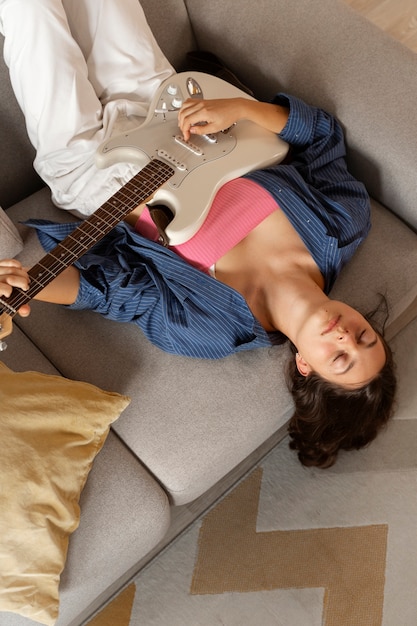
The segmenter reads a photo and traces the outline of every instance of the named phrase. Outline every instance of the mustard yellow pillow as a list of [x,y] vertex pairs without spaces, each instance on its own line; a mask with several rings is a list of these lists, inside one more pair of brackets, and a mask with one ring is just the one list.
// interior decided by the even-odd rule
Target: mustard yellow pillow
[[96,455],[104,444],[111,424],[129,404],[130,399],[115,393],[107,392],[87,383],[72,381],[66,378],[33,372],[15,373],[0,362],[0,610],[13,612],[47,625],[53,625],[57,619],[59,606],[59,581],[65,562],[70,534],[78,527],[80,514],[79,498]]

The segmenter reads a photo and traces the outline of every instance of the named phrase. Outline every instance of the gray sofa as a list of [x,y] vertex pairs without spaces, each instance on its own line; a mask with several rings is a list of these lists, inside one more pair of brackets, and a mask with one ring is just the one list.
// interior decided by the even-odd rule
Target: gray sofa
[[[127,581],[249,469],[286,434],[286,425],[291,414],[291,400],[284,383],[283,368],[288,355],[286,346],[243,353],[216,362],[169,356],[148,343],[135,326],[110,322],[90,312],[76,312],[35,302],[29,319],[15,319],[14,330],[0,359],[9,367],[19,371],[31,369],[84,381],[131,396],[132,402],[114,424],[104,447],[97,457],[81,498],[81,525],[71,537],[67,563],[61,579],[59,626],[80,626]],[[372,197],[373,228],[370,236],[341,277],[332,295],[366,311],[374,307],[377,292],[386,293],[390,306],[388,336],[393,336],[415,313],[417,250],[417,142],[414,124],[417,95],[417,57],[337,0],[264,0],[260,4],[249,0],[141,0],[149,22],[164,52],[177,69],[182,69],[186,52],[198,48],[216,53],[259,98],[267,100],[279,90],[288,91],[337,115],[346,130],[350,168],[366,185]],[[11,90],[7,70],[1,61],[0,134],[3,155],[0,168],[0,203],[15,223],[32,216],[67,221],[68,215],[52,206],[48,191],[32,170],[33,151],[26,138],[24,122]],[[12,613],[0,613],[0,626],[28,626],[36,623]]]

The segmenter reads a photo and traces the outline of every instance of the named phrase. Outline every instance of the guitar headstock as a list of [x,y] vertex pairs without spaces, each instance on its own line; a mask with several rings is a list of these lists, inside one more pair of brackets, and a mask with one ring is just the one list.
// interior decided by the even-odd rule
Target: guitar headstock
[[12,317],[6,313],[2,313],[0,316],[0,351],[4,351],[7,347],[7,343],[3,341],[4,338],[11,334],[12,330]]

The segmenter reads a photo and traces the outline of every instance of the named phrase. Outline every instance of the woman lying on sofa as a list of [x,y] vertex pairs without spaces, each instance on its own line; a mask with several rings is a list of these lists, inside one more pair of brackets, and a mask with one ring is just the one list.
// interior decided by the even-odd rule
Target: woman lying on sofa
[[[38,299],[79,309],[91,309],[114,320],[135,322],[152,342],[167,352],[201,358],[221,358],[237,351],[269,346],[288,337],[295,351],[289,367],[289,384],[296,407],[290,425],[291,444],[303,464],[327,467],[335,462],[338,450],[362,447],[370,442],[391,415],[395,386],[391,351],[381,335],[356,309],[327,297],[337,276],[366,236],[370,227],[369,198],[364,188],[346,169],[343,133],[336,118],[289,95],[279,93],[270,104],[239,98],[220,100],[186,100],[179,113],[178,124],[185,140],[194,134],[215,133],[245,118],[279,135],[291,146],[290,159],[284,164],[256,171],[225,184],[217,193],[204,224],[192,239],[178,246],[161,247],[158,231],[145,205],[138,207],[127,219],[37,295]],[[85,0],[80,11],[80,1],[34,0],[24,8],[34,13],[22,24],[19,0],[0,0],[0,26],[5,36],[5,54],[15,91],[26,117],[29,135],[37,151],[35,167],[51,188],[55,204],[87,217],[134,174],[126,163],[101,171],[94,167],[94,152],[101,141],[128,115],[144,116],[154,89],[173,71],[155,42],[137,0],[114,3]],[[6,303],[13,287],[28,290],[29,275],[17,260],[0,262],[0,295]],[[44,247],[48,252],[77,226],[32,222]],[[32,79],[36,67],[48,68],[50,78],[37,77],[36,95]],[[20,315],[29,315],[29,304],[19,308]],[[65,99],[65,116],[58,100]],[[126,51],[120,50],[120,40],[126,44]]]

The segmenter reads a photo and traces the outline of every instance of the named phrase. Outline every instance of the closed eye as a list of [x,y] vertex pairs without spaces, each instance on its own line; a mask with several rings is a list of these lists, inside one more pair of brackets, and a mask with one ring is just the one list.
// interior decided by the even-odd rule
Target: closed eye
[[[348,356],[346,352],[341,351],[335,355],[333,359],[333,363],[337,363],[341,365],[346,362],[346,366],[343,370],[335,372],[338,375],[344,375],[354,367],[356,363],[356,359],[354,358],[348,362]],[[363,346],[367,351],[377,345],[378,341],[378,336],[376,333],[374,339],[369,343],[367,343]],[[360,333],[357,343],[365,343],[363,337],[367,331],[365,330]],[[336,369],[339,369],[338,365]]]
[[349,360],[347,352],[338,352],[333,358],[332,362],[334,366],[334,370],[337,375],[343,374],[349,371],[353,367],[355,363],[355,359]]
[[[335,361],[337,364],[335,373],[338,375],[344,375],[354,367],[356,363],[356,359],[352,359],[348,362],[347,354],[343,353],[335,357],[334,363]],[[340,369],[340,366],[344,367],[344,369]]]
[[[367,331],[365,328],[359,335],[357,339],[357,343],[366,343],[367,337]],[[377,343],[378,339],[377,334],[375,334],[374,339],[364,346],[367,348],[371,348],[374,347]]]

